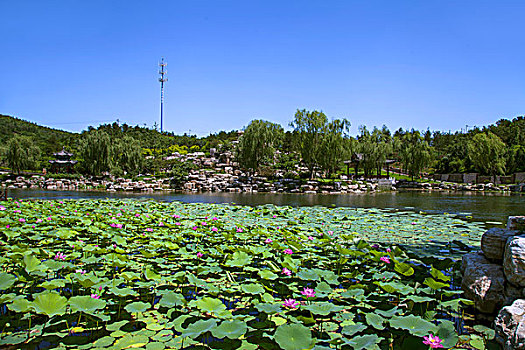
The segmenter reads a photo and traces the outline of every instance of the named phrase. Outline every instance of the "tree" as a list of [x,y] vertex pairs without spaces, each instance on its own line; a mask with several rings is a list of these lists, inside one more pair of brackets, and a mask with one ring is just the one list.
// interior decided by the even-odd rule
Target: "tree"
[[406,132],[401,136],[397,143],[398,151],[398,155],[405,170],[412,178],[414,181],[414,176],[418,175],[431,161],[431,148],[421,135],[417,130],[412,129],[410,132]]
[[142,169],[144,161],[144,157],[142,154],[142,149],[139,141],[134,139],[129,136],[125,136],[116,146],[114,152],[115,154],[116,162],[121,169],[129,174],[134,175],[138,174]]
[[350,124],[348,120],[344,119],[341,120],[337,119],[328,123],[324,128],[321,140],[321,152],[324,156],[320,157],[318,164],[330,174],[335,172],[341,163],[348,155],[350,149],[349,144],[350,142],[347,134]]
[[491,132],[477,133],[468,144],[468,155],[474,166],[481,172],[487,174],[492,175],[494,179],[497,174],[503,174],[505,171],[505,160],[504,156],[506,148],[505,144],[501,140],[498,136]]
[[80,153],[83,159],[83,163],[84,167],[89,174],[98,175],[105,171],[109,171],[112,164],[112,149],[109,135],[105,131],[97,130],[87,134],[81,142]]
[[284,130],[281,125],[261,120],[253,120],[246,128],[243,135],[241,137],[236,152],[236,157],[241,167],[255,171],[257,171],[262,164],[273,159],[275,152],[282,142],[284,135]]
[[34,169],[36,165],[36,161],[40,156],[40,148],[34,145],[31,139],[28,137],[17,135],[8,141],[5,150],[5,154],[8,166],[12,169],[13,172],[20,173],[21,170],[28,169]]

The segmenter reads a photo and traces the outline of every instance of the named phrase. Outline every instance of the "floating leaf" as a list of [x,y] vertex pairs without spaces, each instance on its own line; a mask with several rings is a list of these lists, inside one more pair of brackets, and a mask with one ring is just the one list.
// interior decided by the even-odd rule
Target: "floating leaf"
[[310,329],[302,325],[298,324],[292,324],[288,325],[282,325],[277,328],[274,335],[274,338],[281,348],[285,350],[301,350],[310,348],[312,341],[311,333]]
[[418,316],[410,315],[406,316],[394,316],[389,320],[391,327],[407,330],[413,335],[422,337],[431,333],[435,334],[437,330],[437,326],[430,322],[429,322]]
[[231,321],[223,321],[219,326],[211,330],[212,335],[218,338],[222,338],[226,337],[230,339],[238,339],[247,332],[247,326],[245,322],[238,320]]
[[63,315],[65,312],[67,304],[67,299],[55,292],[45,292],[37,295],[35,299],[31,304],[31,308],[37,313],[46,315],[52,317],[56,315]]
[[0,290],[6,290],[10,288],[15,282],[16,281],[16,277],[13,275],[3,272],[1,273],[0,274]]

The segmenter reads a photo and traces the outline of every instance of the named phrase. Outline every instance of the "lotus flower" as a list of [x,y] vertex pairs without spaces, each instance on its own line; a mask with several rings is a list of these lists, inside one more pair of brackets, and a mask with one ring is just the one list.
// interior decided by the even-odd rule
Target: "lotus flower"
[[267,238],[265,241],[265,243],[269,244],[273,242],[274,241],[270,238]]
[[217,217],[213,217],[212,220],[215,221],[219,220]]
[[74,272],[79,273],[82,275],[86,273],[86,270],[80,269],[78,269]]
[[314,237],[310,236],[308,236],[308,240],[314,240]]
[[3,206],[0,206],[0,211],[4,211],[7,209]]
[[305,290],[301,291],[302,292],[300,293],[308,298],[315,297],[315,291],[313,289],[309,288],[305,288],[303,289]]
[[218,232],[218,229],[216,227],[212,227],[211,230],[213,232]]
[[172,216],[175,218],[180,218],[180,216],[175,214],[175,215]]
[[242,228],[237,228],[236,232],[238,233],[242,233],[243,232]]
[[146,231],[149,232],[153,232],[153,229],[151,228],[146,228]]
[[203,257],[204,254],[200,252],[198,252],[197,255],[198,259],[199,258]]
[[24,218],[20,218],[19,221],[20,222],[22,223],[26,221]]
[[380,258],[380,260],[388,264],[390,263],[390,261],[388,257],[386,256],[384,256]]
[[289,249],[285,249],[284,252],[285,254],[289,254],[289,255],[293,254],[293,251],[292,250],[288,248]]
[[58,252],[55,256],[55,258],[53,259],[57,260],[61,260],[65,261],[66,257],[66,255],[61,252]]
[[205,226],[206,224],[207,226],[207,222],[203,222],[205,221],[201,222],[201,225]]
[[433,349],[436,348],[443,348],[443,344],[442,346],[441,342],[444,341],[437,336],[433,336],[433,334],[429,334],[429,335],[424,337],[424,339],[423,344],[428,345]]
[[191,230],[195,230],[193,231],[197,230],[197,226],[195,226],[191,228],[193,229]]
[[291,271],[289,269],[285,268],[284,269],[283,267],[282,274],[289,276],[291,276]]
[[390,250],[392,249],[388,248],[387,247],[386,252],[390,253],[392,251]]
[[100,299],[100,295],[95,294],[91,294],[91,298],[96,299]]
[[299,305],[299,303],[294,299],[286,299],[283,305],[285,307],[293,309],[297,308]]

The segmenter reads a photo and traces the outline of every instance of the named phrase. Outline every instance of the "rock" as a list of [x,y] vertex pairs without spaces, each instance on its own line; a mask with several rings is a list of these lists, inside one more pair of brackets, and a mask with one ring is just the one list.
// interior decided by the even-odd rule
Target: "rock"
[[463,275],[461,286],[466,298],[474,300],[476,309],[484,313],[493,313],[502,306],[505,300],[504,292],[505,282],[505,278],[502,267],[487,260],[481,252],[465,254],[462,260],[461,270]]
[[510,305],[517,299],[521,298],[522,296],[522,292],[521,288],[512,284],[508,282],[507,282],[505,286],[504,294],[505,296],[505,300],[504,305]]
[[505,275],[508,281],[515,285],[521,287],[525,287],[525,236],[516,236],[508,239],[505,249],[503,264]]
[[521,350],[525,349],[525,299],[517,299],[512,305],[502,308],[495,319],[494,324],[497,336],[496,337],[497,341],[503,346],[504,350]]
[[525,229],[525,216],[509,216],[508,218],[507,225],[507,229],[510,230],[517,230],[524,231]]
[[497,228],[491,228],[482,235],[481,242],[481,248],[484,254],[488,259],[496,261],[502,261],[504,255],[505,247],[508,238],[517,234],[518,234],[518,231],[510,231],[505,229]]

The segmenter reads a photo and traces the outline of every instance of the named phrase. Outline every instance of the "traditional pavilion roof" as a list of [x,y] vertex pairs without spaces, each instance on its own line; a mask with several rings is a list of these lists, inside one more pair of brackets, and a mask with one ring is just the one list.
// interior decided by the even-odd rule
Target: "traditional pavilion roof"
[[57,152],[53,154],[56,157],[72,157],[73,155],[74,154],[67,152],[64,148],[59,152]]

